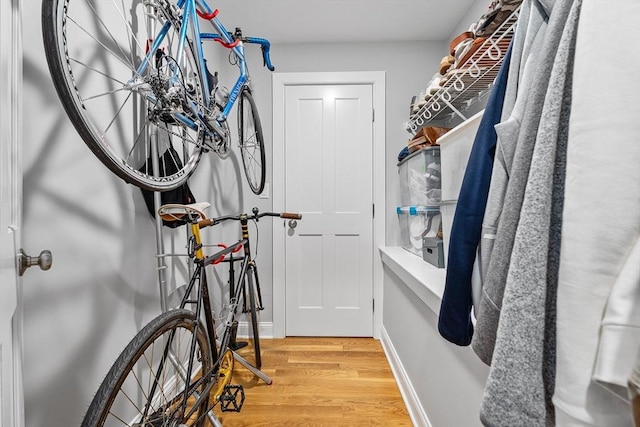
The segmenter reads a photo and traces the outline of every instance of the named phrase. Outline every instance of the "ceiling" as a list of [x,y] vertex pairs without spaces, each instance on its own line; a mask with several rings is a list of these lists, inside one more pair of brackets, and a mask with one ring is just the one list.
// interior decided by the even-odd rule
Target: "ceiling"
[[451,34],[474,0],[216,0],[209,3],[220,11],[219,18],[230,32],[239,25],[246,36],[263,37],[274,43],[361,42],[434,40],[439,41],[446,40]]

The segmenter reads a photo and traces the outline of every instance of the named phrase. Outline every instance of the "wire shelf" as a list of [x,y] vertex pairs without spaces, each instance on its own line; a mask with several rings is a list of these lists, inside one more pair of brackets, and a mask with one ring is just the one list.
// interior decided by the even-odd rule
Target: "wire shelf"
[[515,30],[520,8],[518,7],[483,43],[464,63],[457,65],[457,69],[450,69],[441,82],[441,86],[410,119],[407,125],[407,131],[414,135],[422,128],[433,122],[449,122],[458,117],[463,121],[468,118],[465,113],[471,106],[482,99],[492,88]]

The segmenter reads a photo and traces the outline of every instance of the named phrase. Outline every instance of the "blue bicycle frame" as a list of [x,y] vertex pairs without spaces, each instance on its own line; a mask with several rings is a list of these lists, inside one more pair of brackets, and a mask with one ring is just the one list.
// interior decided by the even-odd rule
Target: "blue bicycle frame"
[[[184,50],[187,39],[189,28],[192,29],[192,37],[194,42],[196,59],[200,71],[204,102],[207,106],[212,105],[211,98],[211,89],[205,73],[206,69],[202,40],[212,39],[233,50],[237,58],[240,74],[229,95],[228,99],[221,112],[216,119],[220,123],[225,122],[244,86],[249,85],[249,78],[244,51],[243,41],[250,43],[260,44],[263,52],[264,64],[269,69],[273,71],[269,56],[270,43],[266,39],[250,37],[235,40],[232,34],[228,32],[217,17],[217,10],[213,12],[205,0],[178,0],[176,4],[177,8],[183,11],[182,20],[179,36],[176,62],[181,65],[184,55]],[[138,76],[143,75],[161,44],[167,35],[172,23],[168,20],[161,28],[147,52],[145,57],[136,71]],[[218,33],[201,33],[198,18],[198,9],[209,21]],[[174,117],[196,131],[199,127],[197,123],[183,114],[176,113]],[[203,123],[207,122],[203,112],[199,109],[195,103],[191,102],[190,109]],[[179,79],[179,74],[177,70],[172,77],[172,81]],[[156,101],[152,96],[148,95],[152,102]]]

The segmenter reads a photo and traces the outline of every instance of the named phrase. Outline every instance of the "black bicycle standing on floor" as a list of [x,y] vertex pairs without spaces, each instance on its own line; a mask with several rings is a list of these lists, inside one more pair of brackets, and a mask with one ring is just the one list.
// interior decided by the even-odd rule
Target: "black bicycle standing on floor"
[[[207,219],[203,212],[193,205],[165,205],[158,210],[163,219],[187,219],[191,228],[187,252],[194,260],[194,269],[179,307],[161,314],[142,329],[119,356],[96,393],[83,420],[82,427],[108,426],[203,427],[207,419],[215,426],[221,425],[211,410],[219,403],[222,411],[239,411],[244,401],[243,386],[231,384],[234,360],[239,361],[270,385],[271,380],[259,370],[261,362],[257,318],[258,306],[256,291],[259,287],[257,269],[251,253],[249,221],[256,221],[266,216],[300,220],[302,215],[291,213],[259,212],[255,207],[251,214],[231,215]],[[209,295],[206,267],[220,262],[239,251],[243,251],[239,273],[232,287],[227,313],[217,328]],[[209,256],[205,256],[200,230],[227,221],[240,221],[241,239]],[[256,358],[255,367],[234,352],[236,320],[241,310],[248,303],[247,311],[251,321],[254,352]]]
[[[212,10],[205,0],[42,0],[42,26],[46,57],[54,85],[69,118],[84,141],[96,156],[113,172],[127,182],[151,191],[166,191],[182,185],[195,170],[203,151],[213,151],[223,157],[229,153],[230,133],[227,120],[237,100],[239,147],[246,178],[253,192],[259,195],[264,189],[266,171],[263,132],[253,96],[244,49],[244,43],[261,45],[265,67],[273,71],[270,59],[270,43],[267,39],[243,36],[240,27],[229,33],[217,17],[218,10]],[[218,87],[217,73],[210,72],[204,55],[203,42],[213,40],[230,51],[229,61],[238,67],[238,77],[231,91]],[[160,169],[150,165],[157,157],[171,164]],[[216,33],[209,33],[200,31],[200,22],[210,24]]]

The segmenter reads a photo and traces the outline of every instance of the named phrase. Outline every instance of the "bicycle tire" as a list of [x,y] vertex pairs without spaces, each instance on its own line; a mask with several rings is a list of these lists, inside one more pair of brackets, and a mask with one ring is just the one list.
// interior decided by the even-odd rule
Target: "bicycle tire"
[[[183,399],[184,378],[182,380],[175,366],[182,366],[185,372],[188,360],[181,357],[191,355],[191,340],[182,338],[190,338],[195,330],[196,320],[193,312],[183,309],[175,309],[162,314],[145,326],[127,346],[117,359],[97,391],[82,422],[82,427],[98,427],[114,425],[137,425],[170,426],[179,425],[203,427],[209,403],[209,393],[204,399],[194,414],[195,418],[184,419],[175,405]],[[203,372],[208,372],[213,365],[209,343],[203,327],[197,329],[196,351]],[[157,341],[173,335],[171,354],[176,362],[163,364],[163,368],[159,368],[159,356],[165,352],[166,345]],[[158,388],[160,392],[153,395],[150,389],[144,390],[143,386],[151,388],[154,378],[162,381]],[[141,413],[147,404],[151,405],[148,416],[144,418]],[[207,385],[204,381],[195,388],[201,391]],[[177,348],[181,343],[185,348]]]
[[[181,64],[175,59],[179,57],[177,38],[181,18],[169,7],[165,8],[160,0],[109,2],[83,2],[76,0],[44,0],[42,4],[42,32],[47,62],[55,88],[67,115],[82,139],[96,157],[110,170],[126,182],[150,191],[164,191],[173,189],[184,183],[195,170],[200,159],[203,148],[205,130],[192,111],[186,114],[184,104],[197,105],[200,111],[208,111],[203,104],[203,75],[198,70],[194,45],[190,39],[184,46]],[[136,70],[152,44],[156,28],[167,22],[173,23],[146,71],[140,76]],[[154,169],[148,164],[153,156],[159,158],[171,145],[181,157],[172,159],[174,164],[163,169],[171,172],[154,174]],[[157,135],[158,149],[156,153],[151,146],[152,135]],[[190,127],[179,119],[190,118]]]
[[256,267],[252,263],[248,268],[246,275],[246,285],[248,289],[249,299],[249,308],[248,315],[251,325],[251,331],[253,338],[253,345],[255,361],[255,367],[259,369],[261,368],[261,354],[259,334],[258,315],[258,311],[256,303],[255,286],[258,286],[258,280]]
[[263,192],[266,178],[266,162],[263,133],[261,123],[256,105],[249,88],[245,87],[241,92],[238,113],[239,145],[246,178],[249,185],[253,193],[258,195]]

